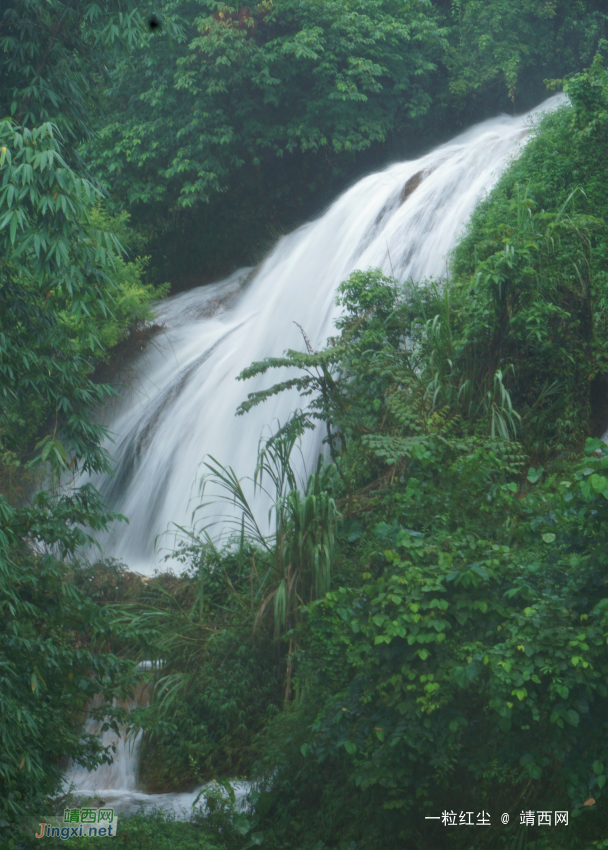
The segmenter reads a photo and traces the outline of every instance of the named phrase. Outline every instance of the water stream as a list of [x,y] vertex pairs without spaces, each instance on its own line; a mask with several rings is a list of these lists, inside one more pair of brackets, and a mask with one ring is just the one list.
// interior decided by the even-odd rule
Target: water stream
[[[68,770],[64,779],[65,791],[71,790],[76,796],[95,801],[100,799],[104,806],[113,807],[122,814],[130,814],[141,810],[162,809],[181,820],[192,816],[194,806],[204,812],[205,806],[204,792],[207,786],[200,786],[187,792],[149,793],[144,790],[138,776],[138,769],[142,738],[141,730],[127,735],[126,729],[119,734],[110,729],[102,732],[100,721],[89,718],[84,726],[87,734],[98,734],[104,747],[115,747],[112,763],[100,765],[94,772],[73,764]],[[251,783],[243,781],[232,781],[237,809],[244,807]],[[145,687],[127,707],[130,711],[138,705],[147,705],[148,693]]]
[[[449,143],[416,160],[396,164],[360,180],[333,203],[322,216],[281,239],[256,271],[244,270],[215,285],[201,287],[168,299],[158,307],[157,320],[166,326],[132,366],[136,376],[119,404],[106,412],[106,423],[114,434],[107,447],[114,458],[115,478],[105,475],[93,478],[108,507],[129,516],[129,524],[119,523],[101,541],[106,555],[121,558],[132,570],[151,575],[173,539],[159,536],[174,523],[190,525],[201,461],[207,453],[232,466],[241,477],[252,473],[262,428],[278,420],[285,423],[298,398],[284,394],[238,418],[234,412],[247,393],[279,380],[280,372],[244,382],[235,381],[236,375],[253,361],[280,354],[287,348],[304,348],[297,322],[304,328],[315,348],[321,347],[334,328],[336,287],[353,269],[378,267],[400,279],[446,278],[446,259],[477,203],[494,184],[504,167],[520,150],[539,111],[556,108],[565,98],[559,94],[523,117],[500,116],[477,125]],[[319,438],[312,436],[304,447],[304,459],[311,470],[319,450]]]
[[[161,536],[172,524],[191,525],[201,461],[206,454],[232,466],[240,476],[252,474],[261,433],[266,425],[286,421],[298,404],[297,396],[280,395],[241,418],[234,412],[247,393],[279,381],[279,373],[241,383],[234,378],[253,361],[280,354],[288,348],[304,348],[298,322],[318,349],[334,329],[336,288],[353,270],[378,267],[400,279],[446,278],[447,258],[478,202],[495,183],[502,170],[521,149],[539,112],[557,108],[566,98],[559,94],[523,117],[501,116],[478,125],[418,160],[395,164],[356,183],[332,204],[322,216],[281,239],[257,270],[243,269],[223,281],[169,298],[158,306],[157,321],[165,327],[132,365],[133,381],[119,403],[105,411],[105,421],[114,436],[106,444],[114,459],[115,477],[104,475],[92,478],[108,508],[128,515],[129,524],[118,524],[100,540],[106,556],[120,557],[131,569],[149,575],[161,564],[163,546],[170,548],[173,539]],[[123,809],[153,802],[175,810],[189,809],[197,794],[147,795],[137,788],[137,742],[119,739],[114,764],[90,773],[75,769],[68,777],[80,793],[102,793],[105,800],[122,800]],[[303,462],[313,469],[322,438],[311,433],[303,447]],[[242,798],[246,785],[236,787]]]
[[[109,730],[101,734],[101,740],[104,746],[116,745],[116,750],[112,764],[99,766],[94,772],[78,766],[69,769],[65,778],[65,787],[67,791],[70,787],[75,795],[86,799],[101,800],[104,806],[112,807],[124,814],[132,814],[142,809],[146,811],[159,809],[172,814],[179,819],[185,819],[191,816],[195,805],[203,811],[205,806],[204,793],[207,786],[200,786],[191,791],[160,793],[149,793],[143,790],[138,778],[138,763],[141,740],[141,731],[133,737],[119,736]],[[244,807],[246,796],[250,790],[251,783],[243,781],[232,781],[237,809]],[[89,721],[86,728],[86,732],[98,732],[94,723]]]

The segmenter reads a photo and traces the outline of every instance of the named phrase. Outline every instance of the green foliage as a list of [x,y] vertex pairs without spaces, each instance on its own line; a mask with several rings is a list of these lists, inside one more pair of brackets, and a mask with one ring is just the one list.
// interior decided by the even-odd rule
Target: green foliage
[[[596,144],[605,144],[606,73],[598,57],[590,70],[569,80],[574,106],[544,120],[537,137],[473,218],[468,234],[454,254],[454,274],[441,295],[436,287],[400,286],[375,271],[357,272],[340,288],[339,301],[347,312],[337,325],[340,333],[323,352],[287,352],[285,356],[253,364],[241,376],[246,377],[277,367],[295,367],[303,373],[252,396],[240,406],[241,413],[278,392],[294,387],[311,400],[303,419],[326,421],[332,457],[337,458],[337,443],[343,452],[352,438],[392,464],[425,435],[449,421],[459,434],[475,433],[520,440],[535,454],[561,451],[579,445],[592,426],[593,388],[606,379],[608,329],[606,323],[608,240],[604,215],[608,214],[608,177],[603,159],[593,168],[589,162]],[[545,158],[559,143],[562,147],[558,158]],[[536,196],[551,205],[541,208]],[[578,187],[574,181],[578,176],[586,178]],[[541,177],[534,168],[542,161]]]
[[388,0],[319,0],[304,4],[288,0],[274,0],[243,8],[209,0],[186,3],[167,0],[158,11],[161,27],[111,68],[111,83],[104,96],[108,115],[99,125],[99,135],[85,149],[116,203],[130,205],[137,226],[150,240],[156,274],[179,273],[186,281],[220,273],[229,264],[245,264],[281,232],[315,213],[353,177],[392,158],[408,156],[451,132],[506,107],[517,97],[518,108],[530,107],[544,96],[543,77],[571,74],[589,62],[601,38],[608,35],[608,16],[601,1],[480,0],[413,0],[401,4]]
[[[235,169],[244,170],[241,179],[249,181],[264,160],[277,159],[295,151],[359,151],[385,138],[403,116],[414,116],[427,110],[430,100],[421,81],[434,70],[433,58],[442,46],[442,34],[433,19],[429,4],[420,0],[399,7],[383,0],[345,5],[339,0],[302,5],[288,0],[262,4],[246,9],[199,0],[194,9],[169,3],[168,11],[183,21],[186,31],[174,53],[167,44],[146,45],[117,72],[119,88],[112,96],[129,105],[117,121],[105,125],[101,134],[102,146],[90,151],[131,202],[163,201],[176,208],[188,207],[226,189]],[[153,133],[154,145],[142,144]],[[140,73],[132,74],[132,62]]]
[[[135,814],[128,818],[121,816],[117,833],[117,837],[123,850],[226,850],[227,844],[203,823],[198,824],[176,820],[174,815],[159,811],[151,814]],[[95,847],[110,848],[115,846],[116,838],[109,839],[96,837],[86,838],[71,838],[71,845],[80,849],[95,850]]]
[[[102,354],[102,343],[115,344],[128,322],[144,319],[151,292],[141,282],[145,258],[127,264],[113,231],[127,228],[125,214],[112,223],[95,205],[100,202],[99,190],[65,162],[75,161],[74,142],[89,134],[95,105],[96,75],[110,55],[133,45],[144,30],[141,15],[131,2],[83,3],[18,1],[3,9],[1,23],[0,100],[0,184],[0,273],[3,320],[0,333],[4,427],[9,447],[22,449],[50,417],[55,440],[59,418],[67,441],[65,454],[97,469],[105,462],[97,447],[100,430],[89,421],[85,409],[107,397],[107,388],[94,385],[88,378],[93,358]],[[54,458],[59,465],[63,459],[58,448]]]
[[608,216],[608,172],[605,160],[597,155],[598,148],[605,144],[606,129],[600,117],[606,109],[606,73],[600,52],[588,70],[564,80],[550,82],[566,90],[572,102],[572,108],[566,106],[547,116],[533,129],[533,143],[526,146],[521,155],[503,174],[494,190],[478,207],[472,217],[466,238],[457,247],[453,260],[453,268],[456,275],[472,273],[478,261],[486,259],[500,244],[495,237],[500,231],[517,225],[517,207],[511,206],[514,200],[525,195],[535,201],[537,209],[557,212],[565,205],[564,214],[587,213],[606,220]]
[[280,697],[281,671],[265,630],[258,633],[256,641],[252,641],[256,602],[260,593],[258,553],[245,542],[239,552],[220,553],[212,546],[193,539],[181,547],[179,554],[188,570],[179,578],[154,579],[138,592],[124,614],[130,631],[144,638],[140,656],[160,660],[154,677],[153,696],[147,720],[150,731],[144,742],[140,772],[148,788],[161,791],[187,788],[220,775],[240,776],[248,771],[256,754],[255,735],[277,708]]
[[[98,470],[105,462],[99,446],[101,428],[91,423],[85,410],[106,398],[110,389],[93,384],[88,377],[93,357],[102,352],[97,323],[108,315],[107,293],[116,286],[111,276],[119,244],[111,234],[94,228],[87,214],[99,196],[91,183],[80,177],[63,161],[52,125],[46,124],[32,131],[18,128],[11,121],[0,122],[0,172],[2,176],[2,193],[0,197],[0,291],[3,303],[0,331],[2,415],[7,442],[11,448],[25,449],[24,437],[31,437],[47,418],[52,417],[51,433],[54,440],[60,420],[64,429],[65,454],[83,460],[85,466]],[[56,463],[67,465],[59,452]]]
[[521,197],[511,203],[511,211],[517,213],[517,224],[487,234],[496,244],[502,234],[502,248],[479,263],[473,277],[455,282],[456,296],[461,298],[456,322],[462,335],[455,350],[455,361],[466,361],[458,389],[462,399],[475,404],[475,387],[489,387],[491,378],[500,370],[513,403],[521,418],[521,431],[528,445],[537,453],[550,444],[555,451],[573,445],[588,432],[590,416],[590,383],[597,374],[604,374],[606,360],[604,306],[607,292],[605,275],[606,227],[604,221],[587,215],[567,214],[567,201],[557,213],[535,212],[533,202]]
[[450,91],[457,96],[474,96],[487,89],[501,85],[508,89],[510,97],[514,102],[521,78],[527,70],[539,74],[551,67],[562,67],[565,73],[575,70],[581,61],[586,64],[591,61],[599,40],[605,32],[606,12],[602,2],[574,3],[564,0],[548,3],[543,0],[456,0],[453,4],[454,15],[458,22],[456,39],[448,54],[446,63],[450,71]]
[[106,0],[74,3],[63,0],[12,0],[4,4],[0,24],[0,116],[32,129],[44,123],[53,122],[71,142],[91,135],[90,120],[97,107],[96,98],[97,82],[112,52],[117,55],[140,40],[143,34],[143,19],[140,11],[132,0]]
[[[229,502],[235,530],[221,550],[211,544],[205,518],[177,551],[187,568],[185,576],[133,584],[112,564],[101,581],[61,563],[111,520],[91,487],[63,497],[43,490],[25,506],[14,472],[37,438],[37,459],[57,474],[68,469],[102,470],[107,462],[91,412],[111,391],[91,380],[92,367],[137,324],[150,320],[149,302],[160,293],[145,283],[147,257],[125,257],[133,235],[120,203],[131,203],[140,232],[159,233],[167,223],[188,233],[188,216],[203,204],[217,217],[200,244],[240,243],[221,203],[225,194],[243,217],[255,213],[257,233],[362,163],[362,155],[429,124],[431,108],[457,122],[467,97],[488,105],[535,89],[538,76],[577,73],[605,33],[606,14],[599,2],[465,1],[454,3],[316,0],[310,5],[280,0],[242,9],[205,1],[163,4],[160,33],[146,35],[131,3],[78,4],[21,0],[2,12],[1,24],[0,123],[0,370],[3,495],[0,499],[0,791],[5,825],[44,806],[44,796],[57,791],[62,756],[92,766],[111,757],[92,736],[81,737],[84,709],[99,694],[98,716],[116,725],[125,714],[112,700],[127,697],[136,679],[131,653],[156,661],[143,767],[150,786],[163,790],[250,771],[257,759],[263,788],[255,802],[265,838],[284,846],[429,846],[419,816],[458,807],[517,813],[520,805],[572,811],[574,847],[601,843],[605,816],[608,609],[605,588],[608,455],[598,440],[583,441],[605,427],[598,389],[607,383],[608,175],[606,161],[608,85],[601,58],[563,82],[573,104],[544,119],[530,145],[479,209],[455,254],[451,281],[400,284],[375,270],[356,272],[338,290],[344,312],[324,351],[306,349],[251,365],[242,378],[289,366],[296,376],[248,398],[240,413],[287,389],[298,388],[306,406],[261,448],[252,484],[270,498],[272,534],[263,534],[236,474],[211,458],[202,493],[202,516],[210,500]],[[126,846],[259,843],[248,819],[238,819],[220,784],[206,828],[138,817],[123,827]],[[290,461],[298,435],[322,424],[333,462],[299,482]],[[87,139],[82,149],[107,181],[119,213],[110,216],[94,183],[84,178],[74,143]],[[97,117],[94,96],[108,65],[111,83],[103,98],[113,120]],[[523,846],[526,836],[514,827],[503,832],[506,845]],[[125,611],[106,605],[125,590],[133,604]],[[456,830],[446,838],[457,846],[470,840]]]
[[[316,606],[311,622],[313,670],[318,671],[329,629],[340,647],[339,656],[352,672],[346,691],[338,690],[315,725],[317,754],[343,747],[352,758],[352,777],[362,789],[379,782],[387,790],[386,807],[410,809],[415,798],[429,797],[437,804],[450,795],[466,795],[469,783],[480,783],[476,794],[509,812],[520,793],[514,790],[524,778],[534,780],[526,796],[558,800],[577,810],[589,796],[603,797],[594,764],[604,762],[606,632],[603,542],[607,458],[586,457],[570,479],[533,488],[521,500],[506,483],[496,488],[489,473],[477,492],[470,485],[465,465],[480,467],[474,452],[450,468],[436,454],[419,478],[437,475],[450,494],[449,502],[436,498],[438,510],[448,510],[466,496],[472,514],[490,494],[493,508],[484,510],[485,537],[470,524],[460,530],[442,516],[422,535],[409,529],[421,519],[402,502],[399,524],[377,526],[375,535],[389,547],[375,557],[374,573],[365,572],[361,589],[341,588]],[[432,491],[426,488],[425,509],[433,511]]]
[[[318,421],[325,422],[328,442],[334,462],[339,464],[340,451],[354,434],[366,434],[380,425],[383,415],[383,398],[397,379],[411,382],[415,375],[415,370],[401,350],[409,319],[417,315],[415,306],[411,311],[413,294],[407,289],[400,310],[397,306],[401,293],[396,281],[386,278],[379,270],[366,272],[355,271],[339,288],[338,303],[346,308],[347,314],[336,323],[341,332],[340,336],[329,340],[327,348],[320,352],[313,352],[305,336],[306,353],[290,350],[283,356],[253,363],[238,376],[240,380],[266,373],[269,369],[289,367],[301,370],[301,374],[264,390],[249,394],[248,399],[241,404],[237,412],[243,414],[277,393],[295,388],[309,401],[306,409],[296,412],[294,419],[305,429]],[[398,378],[395,373],[398,357],[401,365]]]
[[[125,211],[113,216],[107,213],[103,206],[97,205],[91,211],[91,224],[98,229],[113,234],[128,254],[121,252],[114,255],[113,279],[116,285],[110,296],[110,310],[99,326],[100,341],[105,351],[109,351],[121,342],[125,341],[133,331],[144,327],[152,322],[154,317],[152,303],[168,295],[170,286],[169,282],[156,287],[146,281],[146,274],[150,257],[135,252],[143,249],[143,241],[130,226],[130,215]],[[133,258],[127,259],[130,254]]]
[[112,517],[104,513],[94,490],[84,488],[75,495],[56,499],[42,490],[28,507],[14,508],[0,496],[0,700],[0,802],[0,828],[27,812],[38,815],[45,805],[45,796],[59,792],[62,775],[61,760],[68,756],[90,768],[111,758],[93,735],[81,736],[83,721],[94,697],[100,697],[96,715],[116,728],[125,711],[111,701],[128,697],[136,681],[133,663],[114,655],[113,648],[122,637],[112,614],[85,597],[71,584],[64,565],[57,559],[71,556],[79,546],[92,541],[81,527],[103,528]]
[[475,297],[464,300],[458,322],[474,345],[488,347],[488,360],[477,356],[480,367],[487,370],[486,384],[493,368],[500,368],[533,451],[542,451],[543,444],[551,440],[556,450],[572,445],[591,429],[603,428],[601,399],[606,367],[605,328],[608,199],[606,162],[595,154],[606,142],[606,128],[602,118],[606,110],[606,72],[598,55],[589,70],[565,82],[573,104],[544,119],[521,158],[505,173],[494,191],[475,213],[467,235],[455,252],[453,299],[462,297],[462,289]]
[[406,122],[417,121],[429,109],[431,81],[446,37],[428,0],[396,3],[391,0],[317,0],[313,4],[282,0],[242,8],[209,0],[192,3],[166,2],[160,12],[163,29],[172,32],[170,39],[160,30],[112,70],[112,84],[105,93],[107,108],[115,118],[101,122],[97,139],[85,151],[115,201],[132,209],[136,226],[150,238],[155,269],[163,276],[178,271],[196,280],[216,273],[230,263],[249,262],[252,250],[259,250],[282,228],[302,219],[326,194],[328,185],[336,188],[365,152],[381,145]]
[[[544,484],[510,483],[505,461],[473,446],[455,456],[436,445],[423,463],[410,463],[406,482],[380,498],[367,514],[369,539],[350,555],[362,571],[360,583],[352,579],[309,608],[309,618],[298,636],[301,647],[296,675],[303,698],[295,723],[273,723],[267,737],[278,733],[290,753],[283,761],[276,743],[270,748],[277,760],[267,786],[273,802],[262,828],[302,832],[302,843],[322,836],[329,846],[351,838],[363,846],[443,845],[468,846],[460,833],[430,832],[422,815],[471,809],[510,813],[512,828],[500,827],[507,846],[517,846],[520,809],[569,809],[573,827],[562,845],[554,835],[547,846],[586,847],[601,833],[606,811],[605,794],[606,641],[605,530],[608,453],[589,440],[585,459],[554,472]],[[302,821],[288,799],[296,793],[317,816]],[[413,478],[424,491],[419,501],[407,495]],[[495,830],[477,838],[480,846],[495,846]],[[350,784],[354,801],[344,800],[340,784]],[[594,798],[593,816],[582,804]]]
[[81,735],[87,710],[117,730],[126,713],[115,700],[129,698],[137,681],[133,663],[119,656],[137,636],[121,628],[112,612],[87,599],[73,584],[65,559],[73,559],[78,549],[93,542],[88,530],[99,531],[119,517],[105,511],[96,491],[88,485],[76,491],[33,490],[38,483],[32,473],[21,474],[24,459],[39,464],[55,487],[59,475],[78,470],[97,471],[107,469],[107,457],[101,446],[104,431],[90,415],[110,394],[109,387],[92,382],[90,375],[112,333],[127,326],[128,299],[141,310],[153,293],[141,285],[143,261],[127,264],[112,225],[126,226],[125,216],[112,223],[99,211],[100,190],[73,165],[79,162],[72,145],[87,133],[94,101],[94,76],[109,51],[131,41],[138,15],[130,3],[79,4],[25,0],[3,7],[0,22],[0,362],[0,457],[2,462],[0,516],[0,826],[10,835],[17,819],[48,810],[46,797],[59,792],[65,757],[91,768],[113,757],[94,735]]
[[[304,482],[300,482],[292,466],[291,454],[302,433],[301,423],[295,420],[266,442],[261,442],[253,482],[254,492],[263,493],[271,500],[270,516],[271,534],[263,534],[234,469],[224,467],[212,458],[204,464],[210,471],[201,480],[201,495],[203,499],[210,484],[215,490],[209,501],[203,503],[195,510],[204,511],[211,503],[224,502],[236,507],[237,519],[227,518],[240,529],[239,552],[246,539],[260,550],[263,571],[262,586],[267,590],[260,603],[256,622],[262,619],[267,608],[274,607],[274,625],[276,636],[294,626],[299,606],[324,594],[330,587],[336,523],[339,515],[332,493],[334,468],[319,464],[317,471]],[[202,527],[203,539],[208,538],[208,529],[215,521]],[[270,490],[265,489],[268,479],[271,486]]]
[[[608,119],[608,77],[605,70],[601,52],[597,52],[589,69],[566,80],[563,88],[568,94],[575,108],[576,116],[575,120],[581,135],[591,137],[595,140],[606,135],[606,123]],[[608,46],[607,40],[601,40],[600,49],[605,51]]]
[[[239,811],[235,790],[230,780],[213,780],[201,790],[198,802],[201,807],[197,819],[202,820],[209,831],[218,834],[226,843],[227,847],[236,846],[240,847],[244,845],[240,839],[250,833],[252,824],[246,812]],[[249,848],[257,846],[262,843],[263,835],[253,833],[245,846]]]
[[[195,531],[182,530],[182,542],[175,554],[188,568],[178,581],[159,579],[147,585],[125,615],[131,631],[146,639],[141,657],[160,659],[147,723],[153,731],[146,740],[141,771],[149,787],[160,789],[180,787],[221,775],[238,776],[248,772],[259,754],[255,736],[279,710],[282,689],[284,703],[292,700],[292,657],[297,648],[292,638],[286,647],[275,638],[292,635],[302,605],[323,596],[330,587],[338,514],[333,496],[332,467],[318,470],[300,491],[290,457],[299,436],[293,427],[261,445],[254,481],[255,488],[266,492],[271,502],[272,534],[262,533],[235,472],[210,459],[201,487],[203,517]],[[229,502],[236,531],[219,550],[210,540],[205,508],[219,502]],[[270,625],[266,615],[274,612]]]
[[[605,429],[608,417],[592,426],[594,383],[605,370],[606,163],[596,152],[603,135],[605,72],[598,58],[590,70],[568,80],[574,105],[544,120],[521,160],[514,164],[477,213],[454,258],[454,277],[444,284],[399,284],[376,271],[358,272],[340,287],[338,333],[322,352],[295,352],[253,364],[242,376],[265,374],[276,366],[297,369],[296,376],[247,398],[241,412],[288,388],[298,388],[307,405],[294,415],[302,428],[321,421],[343,482],[337,501],[347,515],[335,557],[340,585],[309,606],[291,638],[298,648],[293,675],[297,704],[264,731],[266,758],[260,764],[267,800],[260,810],[263,829],[273,835],[299,834],[303,846],[354,841],[359,846],[470,846],[460,832],[430,834],[420,816],[471,809],[510,813],[512,826],[501,833],[507,846],[523,846],[526,837],[517,827],[520,807],[570,810],[574,829],[566,839],[528,836],[542,846],[590,847],[601,837],[605,816],[607,630],[605,571],[608,452],[599,439],[584,439]],[[290,802],[296,793],[317,816],[303,820]],[[495,834],[475,836],[478,846],[494,846]]]

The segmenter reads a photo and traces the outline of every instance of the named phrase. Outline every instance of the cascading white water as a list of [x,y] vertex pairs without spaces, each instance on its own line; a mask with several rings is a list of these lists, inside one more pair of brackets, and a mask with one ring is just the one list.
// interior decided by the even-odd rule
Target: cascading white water
[[[141,808],[149,810],[155,808],[171,812],[178,818],[192,817],[194,807],[204,812],[206,804],[205,795],[208,786],[200,786],[189,792],[146,793],[138,779],[138,768],[142,737],[142,730],[136,731],[129,736],[125,729],[118,734],[111,729],[101,732],[102,723],[90,716],[85,725],[85,733],[98,735],[104,748],[113,746],[115,750],[111,764],[104,764],[91,771],[79,765],[71,765],[64,776],[64,788],[77,796],[94,800],[101,799],[104,805],[111,806],[124,814],[135,812]],[[243,781],[231,781],[238,810],[245,808],[247,795],[251,789],[251,783]],[[149,690],[145,685],[138,689],[132,702],[125,706],[129,711],[148,704]],[[140,663],[139,668],[148,669],[153,665],[145,661]]]
[[[205,811],[205,791],[208,786],[200,786],[189,792],[175,792],[152,794],[142,791],[137,777],[142,731],[137,732],[134,736],[118,735],[110,729],[100,735],[103,747],[116,746],[112,764],[105,764],[92,771],[79,766],[74,766],[68,770],[64,780],[66,792],[70,788],[75,795],[93,799],[100,798],[104,805],[113,807],[126,815],[142,809],[161,809],[172,813],[179,818],[191,817],[194,805]],[[247,795],[251,788],[251,783],[240,781],[232,781],[236,806],[241,809],[245,807]],[[89,719],[84,730],[91,734],[100,734],[100,722]]]
[[101,732],[101,723],[89,717],[86,723],[85,728],[85,733],[99,735],[104,748],[112,746],[116,747],[112,763],[102,765],[94,771],[90,771],[80,766],[73,766],[66,775],[66,786],[72,785],[77,789],[79,794],[87,794],[92,796],[102,791],[106,794],[120,794],[137,790],[137,771],[141,738],[141,731],[132,736],[124,734],[117,735],[112,729]]
[[[304,328],[315,348],[321,347],[334,328],[336,287],[355,269],[378,267],[400,279],[446,278],[446,259],[475,207],[525,141],[536,114],[558,107],[566,99],[559,95],[522,117],[503,116],[484,122],[418,160],[397,164],[363,179],[338,198],[323,216],[281,239],[260,267],[232,275],[226,281],[169,298],[158,307],[157,318],[166,327],[134,365],[136,376],[129,391],[105,419],[116,440],[106,444],[114,458],[116,477],[100,476],[93,479],[109,508],[127,515],[130,524],[117,524],[101,541],[105,555],[119,557],[132,569],[149,575],[159,563],[154,540],[173,523],[190,526],[195,486],[203,457],[208,454],[233,467],[240,476],[251,475],[263,427],[278,420],[284,423],[297,405],[297,396],[280,395],[243,417],[235,417],[235,410],[246,394],[278,380],[278,373],[241,383],[234,378],[253,361],[280,354],[288,348],[302,348],[303,342],[297,323]],[[320,437],[311,437],[302,449],[309,471],[319,451]]]

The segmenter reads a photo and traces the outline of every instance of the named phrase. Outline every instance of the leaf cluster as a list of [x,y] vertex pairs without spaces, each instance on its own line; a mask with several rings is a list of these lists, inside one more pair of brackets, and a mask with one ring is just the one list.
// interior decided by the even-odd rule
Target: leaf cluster
[[93,705],[93,716],[117,730],[127,711],[115,700],[129,700],[138,679],[133,662],[119,656],[117,650],[124,637],[112,612],[97,605],[75,588],[61,559],[71,556],[80,546],[93,541],[83,527],[87,524],[93,529],[103,528],[114,517],[104,513],[96,492],[85,488],[75,495],[56,499],[42,490],[28,507],[14,508],[0,495],[0,801],[0,829],[8,827],[25,814],[40,815],[50,796],[60,793],[66,756],[90,768],[112,759],[111,749],[102,746],[98,737],[81,733],[85,718]]

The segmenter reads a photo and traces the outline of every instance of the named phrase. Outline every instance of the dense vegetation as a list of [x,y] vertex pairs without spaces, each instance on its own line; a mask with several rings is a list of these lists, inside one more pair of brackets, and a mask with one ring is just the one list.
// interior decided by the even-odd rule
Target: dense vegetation
[[[608,605],[607,594],[608,450],[599,438],[608,425],[608,147],[608,74],[602,62],[608,16],[600,2],[317,2],[307,6],[286,0],[239,9],[211,2],[164,3],[151,19],[129,0],[98,3],[15,0],[0,17],[0,518],[0,841],[28,843],[17,822],[51,809],[67,756],[90,767],[112,757],[94,736],[81,735],[87,707],[114,725],[125,719],[124,703],[142,677],[135,664],[144,658],[163,661],[151,675],[155,699],[136,719],[147,729],[141,772],[152,790],[185,788],[216,778],[207,817],[189,824],[138,816],[123,828],[123,847],[327,848],[475,847],[600,848],[607,827]],[[143,583],[118,564],[81,565],[77,558],[89,534],[113,521],[90,486],[67,491],[58,485],[76,471],[108,468],[95,411],[116,389],[99,381],[100,367],[152,319],[151,300],[166,293],[147,279],[150,252],[157,281],[170,260],[199,229],[207,231],[195,260],[203,277],[244,257],[367,165],[412,149],[422,130],[426,143],[505,102],[524,105],[539,97],[545,76],[568,92],[572,104],[543,119],[533,140],[478,209],[454,254],[449,282],[399,282],[370,269],[355,273],[338,290],[343,313],[324,350],[291,351],[244,371],[269,377],[269,390],[243,400],[240,413],[295,385],[302,395],[302,409],[251,458],[255,482],[273,492],[275,533],[263,535],[230,467],[209,461],[207,483],[243,508],[234,536],[224,547],[187,531],[178,552],[185,573]],[[329,456],[306,481],[298,481],[290,461],[303,432],[321,423],[327,436]],[[493,814],[490,830],[450,830],[423,817],[473,809]],[[258,780],[248,815],[235,813],[224,779],[243,775]],[[568,830],[519,825],[521,809],[570,811]],[[293,379],[272,386],[275,367],[292,368]],[[495,825],[502,811],[511,814],[510,826]]]
[[[134,662],[113,651],[125,637],[110,610],[96,605],[71,586],[65,562],[90,538],[87,529],[98,530],[112,520],[90,486],[67,494],[56,487],[59,474],[80,469],[103,470],[108,460],[101,448],[102,429],[92,421],[92,410],[113,391],[93,380],[93,369],[128,326],[143,319],[154,291],[142,281],[145,259],[127,261],[114,231],[127,228],[127,214],[111,219],[99,205],[102,194],[82,169],[74,146],[90,121],[90,67],[100,60],[101,47],[130,38],[132,20],[113,5],[82,4],[78,11],[63,3],[23,3],[3,12],[1,33],[2,61],[0,76],[3,101],[0,144],[0,478],[2,482],[0,542],[0,827],[9,827],[16,819],[41,807],[45,798],[59,790],[66,755],[91,766],[110,757],[94,736],[81,736],[87,706],[99,694],[99,716],[115,724],[125,712],[113,700],[127,697],[135,683]],[[87,30],[87,22],[102,15],[104,30]]]
[[258,256],[275,236],[319,211],[348,182],[363,171],[430,146],[475,120],[503,110],[524,109],[544,98],[544,78],[561,77],[589,63],[608,22],[608,14],[601,0],[546,2],[542,0],[461,0],[451,3],[444,0],[368,0],[303,3],[279,0],[241,7],[211,0],[167,2],[156,8],[158,25],[136,49],[115,64],[110,76],[97,140],[84,148],[120,210],[126,205],[153,246],[153,266],[162,281],[171,269],[174,285],[200,282]]

